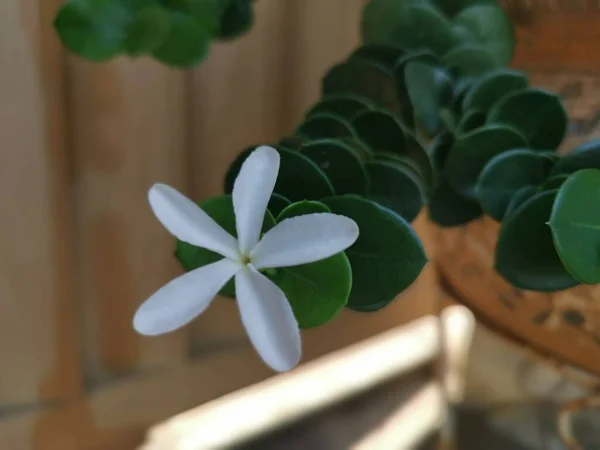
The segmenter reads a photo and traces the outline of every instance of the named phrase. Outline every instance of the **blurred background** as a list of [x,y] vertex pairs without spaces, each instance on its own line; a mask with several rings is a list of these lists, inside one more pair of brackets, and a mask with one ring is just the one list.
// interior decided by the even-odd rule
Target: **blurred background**
[[[261,0],[256,3],[256,24],[246,36],[232,43],[215,45],[208,60],[195,70],[178,72],[145,60],[92,64],[66,54],[54,33],[51,25],[60,0],[5,0],[0,3],[0,204],[2,233],[0,237],[0,448],[9,450],[131,450],[141,444],[148,427],[181,412],[271,376],[250,347],[240,325],[235,305],[224,299],[214,303],[209,311],[185,329],[162,337],[146,338],[136,335],[130,323],[140,302],[181,271],[173,256],[174,242],[152,215],[146,200],[147,189],[155,182],[169,183],[198,201],[219,194],[225,169],[237,154],[250,145],[272,142],[290,132],[319,94],[321,77],[331,65],[345,57],[359,41],[358,24],[364,0]],[[530,72],[533,85],[548,87],[562,94],[573,117],[571,141],[575,142],[599,135],[600,83],[600,11],[594,1],[505,1],[518,29],[519,43],[515,65]],[[305,362],[430,313],[437,313],[442,292],[432,263],[414,285],[386,310],[371,315],[345,312],[330,325],[304,333]],[[503,397],[502,382],[492,378],[485,364],[473,368],[477,396],[504,400],[525,394],[515,391]],[[433,261],[437,252],[430,226],[421,217],[415,225]],[[494,361],[503,361],[500,349]],[[507,355],[504,369],[512,367]]]

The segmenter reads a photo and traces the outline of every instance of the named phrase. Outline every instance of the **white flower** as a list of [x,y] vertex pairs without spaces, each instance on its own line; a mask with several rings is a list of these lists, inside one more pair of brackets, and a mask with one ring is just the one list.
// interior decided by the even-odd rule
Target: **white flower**
[[301,356],[301,341],[299,328],[290,305],[281,289],[259,271],[266,269],[295,266],[322,260],[346,249],[356,241],[359,231],[355,222],[347,217],[328,213],[303,215],[282,221],[260,238],[263,221],[279,170],[279,154],[274,148],[258,147],[245,161],[235,182],[232,195],[238,239],[234,238],[193,202],[171,187],[159,183],[149,190],[149,202],[156,216],[169,232],[179,239],[196,246],[211,250],[224,256],[222,260],[191,271],[173,280],[152,295],[138,310],[134,318],[134,328],[143,335],[156,335],[169,332],[184,326],[204,311],[224,285],[234,276],[237,301],[242,321],[253,345],[264,361],[276,371],[287,371],[296,366]]

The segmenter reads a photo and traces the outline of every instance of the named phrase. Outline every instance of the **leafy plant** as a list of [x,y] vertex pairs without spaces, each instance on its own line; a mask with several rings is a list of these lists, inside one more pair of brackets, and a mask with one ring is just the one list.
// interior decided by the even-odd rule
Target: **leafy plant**
[[71,0],[58,11],[55,21],[56,30],[66,48],[84,58],[93,61],[106,61],[121,55],[127,55],[131,57],[150,56],[159,61],[170,66],[185,68],[195,66],[208,55],[211,43],[215,40],[228,40],[238,37],[249,29],[253,21],[253,0]]
[[[526,74],[506,67],[513,55],[515,41],[512,24],[496,0],[371,0],[362,12],[362,44],[328,71],[322,80],[322,97],[311,107],[295,130],[271,146],[279,151],[281,168],[263,230],[289,216],[324,211],[345,215],[359,224],[360,238],[345,252],[321,262],[267,274],[287,295],[301,327],[318,326],[332,319],[343,306],[364,312],[382,309],[414,282],[427,262],[422,244],[409,224],[426,208],[430,219],[441,227],[459,227],[485,214],[502,223],[494,261],[497,272],[517,288],[549,292],[600,281],[600,141],[594,140],[564,155],[556,153],[567,131],[567,113],[558,95],[530,86]],[[87,58],[101,61],[123,54],[149,54],[169,65],[188,67],[204,58],[213,39],[231,38],[245,31],[253,19],[251,0],[73,0],[60,10],[55,27],[68,48]],[[180,242],[176,254],[187,271],[212,262],[214,255]],[[234,233],[231,210],[220,206],[228,196],[200,204],[220,224]],[[241,165],[256,145],[241,151],[225,176],[224,193],[230,194]],[[227,284],[221,293],[234,296],[233,286]]]

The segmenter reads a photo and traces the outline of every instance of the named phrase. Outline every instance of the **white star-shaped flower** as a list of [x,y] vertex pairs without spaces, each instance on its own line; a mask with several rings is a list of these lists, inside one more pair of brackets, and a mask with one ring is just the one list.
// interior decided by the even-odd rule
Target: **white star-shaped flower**
[[349,218],[329,213],[309,214],[284,220],[260,237],[267,206],[275,185],[279,169],[279,154],[275,149],[262,146],[253,151],[243,164],[234,185],[232,196],[236,220],[237,240],[220,226],[193,202],[171,187],[159,183],[149,190],[149,202],[156,216],[169,232],[181,241],[216,252],[225,257],[219,261],[191,271],[173,280],[160,289],[141,305],[134,317],[134,328],[143,335],[156,335],[169,332],[184,326],[204,311],[227,282],[234,276],[237,302],[243,324],[253,345],[267,365],[277,371],[287,371],[296,366],[301,356],[301,341],[299,328],[291,307],[283,291],[263,274],[260,270],[294,266],[313,262],[327,258],[346,249],[357,240],[359,232],[357,224]]

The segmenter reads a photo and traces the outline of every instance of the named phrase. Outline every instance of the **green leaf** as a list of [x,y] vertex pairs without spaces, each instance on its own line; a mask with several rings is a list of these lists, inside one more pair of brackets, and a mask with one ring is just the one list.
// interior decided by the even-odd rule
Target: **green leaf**
[[199,26],[211,36],[216,36],[219,32],[221,16],[225,3],[229,3],[229,0],[140,0],[133,0],[136,1],[146,3],[150,2],[155,3],[159,3],[165,6],[172,12],[179,12],[192,17],[198,22]]
[[527,88],[529,84],[527,77],[521,72],[505,68],[497,69],[485,74],[474,83],[465,96],[462,103],[462,110],[467,111],[473,109],[486,113],[503,97],[513,92]]
[[277,147],[281,148],[285,148],[289,150],[299,150],[305,143],[310,142],[309,138],[297,134],[293,136],[287,136],[281,139],[277,145]]
[[310,139],[336,138],[341,137],[350,137],[356,134],[350,122],[342,116],[331,113],[321,112],[323,113],[316,113],[308,117],[297,129],[297,133]]
[[360,311],[371,310],[375,307],[382,308],[413,283],[421,272],[427,260],[423,247],[417,235],[407,222],[394,212],[371,201],[355,196],[341,196],[322,200],[334,213],[346,216],[354,220],[359,226],[360,234],[355,244],[346,251],[352,268],[353,286],[348,302],[348,307]]
[[301,152],[315,163],[327,176],[331,182],[336,193],[340,195],[347,194],[354,194],[365,195],[368,187],[368,176],[364,166],[360,158],[351,146],[339,140],[324,139],[310,142],[302,147]]
[[485,213],[499,221],[505,216],[506,210],[513,196],[522,188],[528,186],[537,187],[546,180],[550,167],[547,159],[530,150],[522,149],[514,149],[498,155],[493,158],[487,163],[480,176],[476,188],[477,196]]
[[165,43],[169,37],[171,30],[171,20],[170,15],[167,9],[159,5],[152,5],[144,8],[136,13],[134,20],[129,27],[126,42],[126,49],[129,55],[136,56],[151,53]]
[[583,169],[591,168],[600,169],[600,139],[593,139],[572,150],[572,151],[560,158],[553,169],[552,174],[569,174],[577,171]]
[[430,159],[436,172],[440,172],[445,165],[448,156],[453,146],[454,146],[455,138],[453,134],[448,132],[439,133],[431,142],[427,151]]
[[527,141],[519,132],[510,127],[502,125],[487,125],[471,132],[458,137],[447,158],[444,169],[444,173],[448,181],[459,194],[475,200],[477,198],[475,187],[480,174],[488,162],[497,155],[511,149],[528,147]]
[[316,114],[327,113],[331,113],[343,117],[348,120],[352,120],[357,114],[364,111],[374,109],[375,105],[372,101],[365,97],[351,94],[335,94],[324,97],[307,113],[307,118]]
[[268,210],[276,217],[287,207],[291,204],[291,201],[285,197],[278,194],[274,193],[271,197],[268,204]]
[[[330,181],[317,165],[305,156],[297,152],[277,147],[280,157],[280,169],[274,192],[294,202],[305,200],[316,200],[333,195],[334,191]],[[224,189],[227,194],[232,192],[234,183],[243,163],[248,156],[257,146],[251,146],[242,152],[236,159],[229,168],[226,174],[225,179]]]
[[508,204],[506,209],[504,218],[509,216],[522,204],[526,201],[531,198],[538,193],[538,189],[533,186],[525,186],[517,191],[511,198]]
[[56,30],[66,48],[82,57],[92,61],[106,61],[118,55],[125,50],[125,45],[128,29],[133,19],[133,11],[120,0],[73,0],[63,6],[59,11],[55,19],[54,24]]
[[[350,263],[345,253],[341,252],[327,259],[308,264],[286,268],[278,269],[275,281],[285,294],[293,310],[300,327],[304,329],[322,325],[333,319],[342,309],[346,304],[352,288],[352,273]],[[322,203],[311,201],[305,201],[290,205],[277,217],[277,221],[306,214],[330,212],[329,208]]]
[[488,118],[488,123],[501,123],[512,126],[523,134],[533,149],[556,149],[562,141],[566,132],[568,120],[567,113],[561,99],[555,94],[542,89],[527,88],[519,91],[515,91],[498,101],[489,113]]
[[439,111],[442,107],[448,105],[452,99],[453,91],[452,81],[445,70],[422,63],[414,61],[407,64],[405,68],[405,77],[406,89],[414,112],[415,122],[431,136],[437,134],[441,127]]
[[453,42],[455,46],[461,46],[465,44],[477,44],[477,39],[470,30],[461,25],[454,24],[451,26],[451,30],[453,38]]
[[598,206],[600,202],[600,171],[596,169],[585,169],[572,174],[561,187],[555,200],[549,222],[557,251],[563,264],[574,278],[585,284],[600,284],[600,210]]
[[[214,220],[218,224],[232,235],[237,238],[237,234],[235,217],[231,195],[216,197],[199,203],[200,208]],[[223,256],[209,250],[192,245],[177,239],[175,255],[184,269],[190,271],[221,260]],[[269,211],[266,211],[263,227],[263,233],[267,231],[275,225],[275,220]],[[235,289],[233,280],[230,280],[220,292],[221,295],[235,297]]]
[[405,167],[390,161],[375,161],[366,162],[365,166],[371,180],[371,186],[368,197],[372,200],[392,210],[409,222],[412,222],[420,212],[424,203],[423,198],[424,194],[417,176]]
[[253,0],[219,0],[226,5],[223,10],[220,20],[220,24],[217,38],[223,40],[230,40],[240,36],[248,31],[252,26],[254,19]]
[[495,268],[507,281],[517,288],[545,292],[553,292],[570,288],[578,284],[564,267],[555,249],[551,231],[547,224],[550,217],[557,191],[547,191],[538,193],[524,202],[503,221],[498,240],[496,251]]
[[443,177],[442,177],[435,189],[429,204],[429,219],[441,227],[452,227],[461,226],[469,222],[482,216],[482,210],[479,204],[475,201],[459,196]]
[[568,175],[564,174],[565,175],[558,175],[552,176],[546,180],[540,185],[539,184],[538,190],[553,190],[560,189],[561,187],[568,178]]
[[462,117],[456,128],[456,133],[460,135],[464,134],[469,133],[481,127],[485,124],[486,120],[486,114],[478,110],[468,110]]
[[171,31],[168,39],[158,48],[153,53],[154,57],[158,60],[168,65],[180,68],[187,68],[195,65],[205,58],[208,54],[211,41],[211,35],[204,29],[199,24],[193,17],[180,12],[171,12]]
[[371,0],[365,8],[362,15],[361,30],[363,41],[367,43],[393,44],[407,50],[429,48],[438,54],[443,54],[448,51],[453,42],[450,21],[434,6],[424,2],[406,0],[402,1],[394,0]]
[[449,51],[443,58],[443,62],[455,76],[478,76],[490,71],[499,67],[498,63],[492,54],[486,49],[480,45],[476,44],[464,44]]
[[462,10],[468,7],[473,5],[484,4],[490,4],[497,5],[498,0],[432,0],[437,6],[449,15],[453,16]]
[[376,104],[384,107],[392,111],[396,111],[399,109],[398,100],[398,95],[395,82],[392,73],[382,65],[365,60],[354,59],[347,62],[334,66],[327,74],[323,80],[322,87],[322,93],[324,97],[333,94],[353,94],[367,98]]
[[512,23],[502,8],[497,5],[476,5],[464,9],[454,18],[453,23],[461,26],[469,30],[475,37],[480,45],[489,51],[495,58],[499,65],[508,65],[512,59],[515,46],[515,38]]
[[356,58],[369,60],[382,65],[391,70],[392,70],[400,57],[404,54],[404,50],[401,48],[393,45],[385,44],[364,44],[357,49],[351,54],[350,58]]

